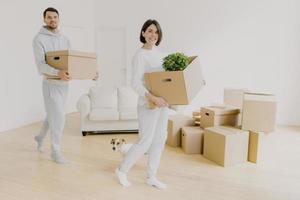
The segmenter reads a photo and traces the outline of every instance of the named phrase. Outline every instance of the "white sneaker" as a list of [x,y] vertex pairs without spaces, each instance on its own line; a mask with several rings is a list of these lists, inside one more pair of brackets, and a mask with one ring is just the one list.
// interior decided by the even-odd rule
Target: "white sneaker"
[[156,177],[150,177],[152,178],[147,178],[146,183],[151,186],[155,187],[159,189],[166,189],[167,187],[168,186],[164,183],[156,179]]
[[124,173],[118,170],[120,169],[118,167],[115,171],[115,173],[118,179],[120,184],[125,187],[128,187],[132,184],[127,180],[127,176],[126,173]]
[[66,159],[59,153],[52,153],[51,156],[53,160],[54,161],[59,164],[69,164],[70,162]]

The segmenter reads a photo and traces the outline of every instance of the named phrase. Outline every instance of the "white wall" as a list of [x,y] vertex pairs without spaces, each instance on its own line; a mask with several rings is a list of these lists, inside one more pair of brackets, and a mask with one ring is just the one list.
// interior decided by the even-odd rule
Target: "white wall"
[[[299,11],[300,2],[296,0],[254,0],[250,1],[242,0],[191,0],[187,1],[173,0],[154,0],[150,2],[137,0],[123,1],[111,0],[110,2],[96,1],[96,27],[104,29],[126,29],[125,39],[126,48],[125,57],[126,67],[130,72],[130,61],[135,51],[140,45],[138,41],[140,28],[145,20],[149,18],[155,18],[160,22],[164,33],[164,38],[161,46],[162,50],[169,52],[180,51],[192,55],[196,54],[200,56],[207,83],[206,87],[190,106],[185,108],[185,112],[190,112],[200,106],[223,101],[223,87],[245,88],[270,91],[276,93],[278,100],[278,115],[277,120],[279,124],[300,125],[300,109],[298,105],[300,101],[300,90],[296,88],[300,84],[299,61],[300,50],[299,41],[300,29],[299,31],[300,17]],[[113,37],[107,36],[107,40],[113,41]],[[113,68],[119,66],[102,66],[102,67]],[[112,60],[117,58],[112,57],[106,58]],[[106,68],[105,73],[109,74]]]
[[[1,54],[0,66],[0,132],[5,130],[14,128],[43,119],[45,115],[42,96],[42,78],[38,75],[32,51],[32,40],[43,24],[42,11],[49,6],[55,7],[60,11],[61,25],[62,30],[70,39],[74,49],[90,51],[95,51],[94,38],[94,14],[93,10],[94,0],[87,0],[83,1],[77,0],[48,1],[31,0],[27,1],[7,0],[1,0],[0,5],[1,9],[0,16],[1,23],[0,42],[0,56]],[[69,112],[76,111],[75,104],[79,96],[88,89],[90,85],[95,84],[90,81],[73,81],[70,85],[70,91],[67,110]]]

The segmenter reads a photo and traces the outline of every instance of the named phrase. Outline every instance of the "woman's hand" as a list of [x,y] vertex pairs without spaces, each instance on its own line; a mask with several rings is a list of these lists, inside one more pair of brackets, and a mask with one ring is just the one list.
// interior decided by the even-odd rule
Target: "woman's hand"
[[150,93],[146,93],[146,96],[148,100],[152,102],[158,107],[166,107],[170,105],[161,97],[158,97],[153,95]]
[[57,76],[58,74],[58,76],[61,80],[68,81],[72,79],[69,75],[67,71],[65,70],[59,70]]

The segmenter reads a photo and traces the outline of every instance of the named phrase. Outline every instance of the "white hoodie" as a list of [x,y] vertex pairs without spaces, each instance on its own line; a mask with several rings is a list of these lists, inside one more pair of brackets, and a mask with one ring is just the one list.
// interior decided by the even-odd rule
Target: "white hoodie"
[[54,33],[48,30],[47,29],[46,27],[42,27],[37,35],[34,37],[33,42],[33,47],[36,65],[37,65],[39,74],[42,75],[46,74],[49,75],[57,75],[57,74],[59,70],[56,69],[46,64],[45,58],[45,54],[50,51],[65,50],[67,50],[71,48],[69,40],[57,30],[57,33]]
[[146,104],[147,102],[145,95],[145,94],[149,92],[146,88],[145,85],[144,77],[144,73],[151,72],[160,71],[164,71],[163,67],[162,66],[163,62],[163,58],[167,55],[166,54],[159,51],[157,47],[153,47],[151,50],[140,48],[137,50],[132,60],[132,71],[131,84],[132,88],[136,91],[139,96],[138,103],[141,106]]

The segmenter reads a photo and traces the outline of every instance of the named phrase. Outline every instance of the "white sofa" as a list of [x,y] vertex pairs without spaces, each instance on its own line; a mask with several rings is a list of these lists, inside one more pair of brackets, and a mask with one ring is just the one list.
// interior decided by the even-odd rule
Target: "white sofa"
[[89,89],[89,93],[81,96],[77,103],[77,108],[80,113],[80,119],[82,136],[86,136],[90,132],[97,132],[101,133],[110,132],[137,132],[138,128],[137,113],[137,101],[138,97],[136,93],[129,87],[123,86],[117,87],[113,87],[95,86]]

